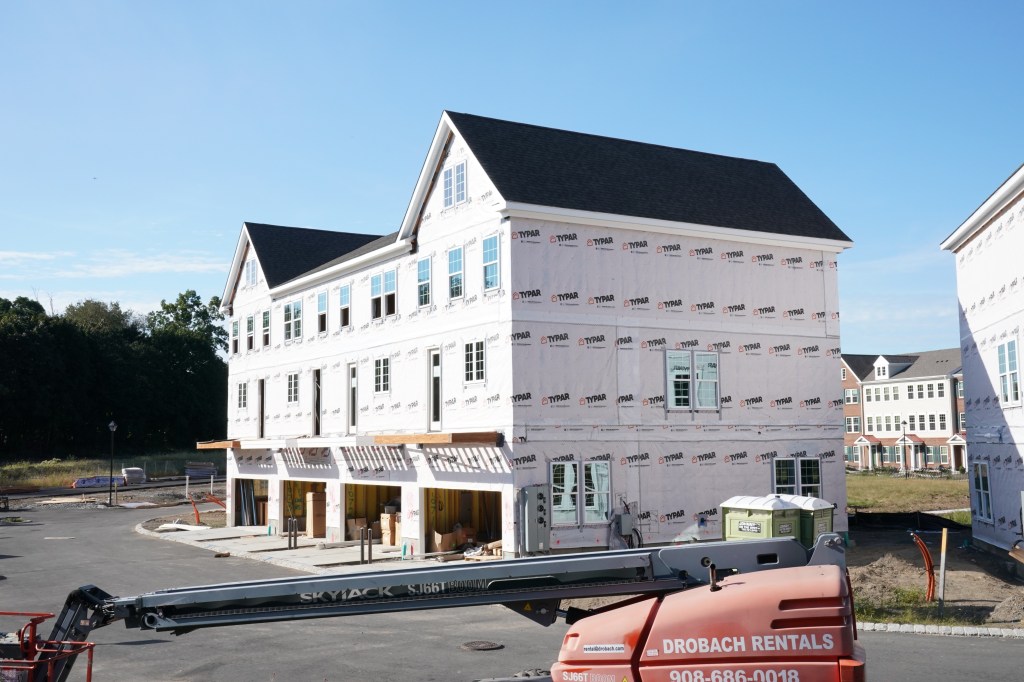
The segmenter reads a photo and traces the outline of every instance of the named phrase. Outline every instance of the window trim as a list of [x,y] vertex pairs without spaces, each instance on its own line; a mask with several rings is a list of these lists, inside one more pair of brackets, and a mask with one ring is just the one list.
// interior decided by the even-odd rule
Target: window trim
[[[582,460],[580,461],[550,462],[548,469],[548,487],[551,503],[551,527],[567,528],[568,527],[609,523],[611,518],[611,480],[612,468],[607,460]],[[572,519],[567,518],[563,519],[556,518],[556,512],[561,511],[564,515],[570,509],[558,510],[556,504],[556,496],[568,496],[572,503]],[[563,472],[573,471],[573,479],[570,484],[566,484],[567,476],[561,475],[560,492],[556,492],[556,470]],[[590,473],[603,468],[603,476],[595,476]],[[598,496],[604,501],[603,505],[598,502]],[[588,504],[589,497],[593,498],[592,504]],[[598,488],[600,482],[602,487]]]
[[[822,498],[824,482],[822,476],[821,460],[816,457],[778,457],[773,460],[771,474],[771,487],[774,494],[785,494],[804,495],[813,497]],[[786,491],[780,490],[778,480],[778,468],[780,463],[793,462],[793,484],[785,484]],[[813,462],[817,470],[817,481],[813,483],[804,483],[804,463],[809,465]],[[815,494],[810,494],[809,488],[816,488]]]
[[256,258],[253,257],[246,260],[244,266],[244,286],[249,287],[254,287],[257,283],[257,275]]
[[351,311],[351,284],[345,284],[340,287],[339,292],[339,329],[345,329],[352,326]]
[[[482,261],[483,289],[486,292],[496,290],[500,288],[500,238],[498,234],[493,234],[483,239],[482,244]],[[488,242],[493,240],[494,246],[493,260],[487,260]],[[488,267],[494,266],[493,284],[488,287]]]
[[464,343],[464,366],[463,379],[465,384],[474,383],[481,383],[486,381],[486,344],[481,340],[475,340]]
[[255,315],[249,315],[246,319],[246,328],[247,332],[246,336],[247,342],[247,351],[252,351],[255,347],[255,343],[254,339],[255,333]]
[[390,393],[391,386],[390,377],[390,358],[386,357],[383,357],[374,359],[374,393],[379,395]]
[[239,320],[236,319],[231,321],[231,340],[232,354],[237,355],[239,352]]
[[[447,252],[448,276],[448,297],[450,301],[463,299],[465,295],[465,280],[464,276],[465,268],[465,250],[463,246],[450,248]],[[453,271],[452,255],[458,252],[458,269]],[[456,289],[456,281],[458,282],[457,287],[459,293],[454,293]]]
[[[721,379],[720,365],[721,355],[715,351],[665,350],[664,369],[665,410],[694,412],[703,411],[721,411],[720,393]],[[686,358],[686,378],[678,378],[674,369],[673,358]],[[702,404],[700,392],[709,385],[713,386],[713,404]],[[685,400],[677,401],[677,392],[674,384],[681,382],[685,384]],[[714,378],[708,378],[703,370],[707,370],[706,360],[713,358]],[[705,358],[705,364],[701,363],[701,358]]]
[[302,329],[302,299],[297,299],[284,304],[284,341],[287,343],[293,340],[301,339]]
[[[991,523],[994,515],[992,510],[991,493],[991,481],[987,463],[976,462],[971,465],[971,505],[974,516],[983,521]],[[978,485],[983,481],[983,486]]]
[[844,404],[859,404],[859,389],[855,388],[848,388],[844,390]]
[[271,315],[270,311],[264,311],[261,313],[262,323],[262,347],[266,348],[270,345],[271,335],[270,336],[271,320]]
[[328,331],[328,291],[321,291],[317,293],[317,330],[318,334],[326,334]]
[[376,274],[371,277],[371,317],[374,321],[394,317],[397,313],[397,268],[392,268]]
[[[998,378],[1000,405],[1009,406],[1019,405],[1021,401],[1021,396],[1019,374],[1019,357],[1017,347],[1017,341],[1014,337],[997,346],[997,360],[996,367]],[[1012,384],[1013,396],[1007,394]],[[1004,369],[1004,355],[1005,357],[1005,372]]]
[[432,257],[428,256],[417,261],[417,306],[420,308],[430,307],[432,300]]
[[289,405],[294,405],[299,403],[300,372],[293,372],[286,375],[286,403]]
[[238,382],[236,391],[237,401],[236,405],[238,410],[247,410],[248,406],[247,395],[248,382]]
[[[468,162],[464,159],[447,166],[442,172],[442,204],[444,209],[452,208],[466,202],[468,198]],[[460,176],[461,178],[461,191],[460,188]]]

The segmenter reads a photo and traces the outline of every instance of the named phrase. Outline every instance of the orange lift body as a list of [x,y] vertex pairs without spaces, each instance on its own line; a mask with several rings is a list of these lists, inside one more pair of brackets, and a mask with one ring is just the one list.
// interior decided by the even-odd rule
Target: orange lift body
[[565,636],[558,660],[551,672],[553,682],[862,682],[866,679],[864,649],[857,643],[852,601],[845,571],[835,564],[773,570],[732,576],[714,586],[705,586],[659,598],[654,597],[588,617],[573,625]]

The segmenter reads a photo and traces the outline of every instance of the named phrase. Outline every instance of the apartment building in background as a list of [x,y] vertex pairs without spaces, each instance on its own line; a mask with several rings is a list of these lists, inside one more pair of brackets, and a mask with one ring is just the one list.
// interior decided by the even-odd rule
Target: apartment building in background
[[959,348],[902,355],[867,355],[843,354],[841,372],[844,400],[844,457],[847,467],[860,470],[891,469],[903,471],[932,470],[964,470],[967,462],[966,443],[967,422],[964,407],[962,374]]
[[[852,242],[776,165],[445,111],[398,230],[383,236],[247,223],[241,229],[223,299],[230,331],[228,440],[217,445],[228,448],[229,523],[282,529],[286,518],[310,516],[309,500],[322,494],[325,539],[345,540],[355,519],[374,519],[386,508],[399,510],[399,540],[416,554],[431,550],[437,535],[471,527],[478,539],[501,540],[507,554],[623,546],[614,519],[628,513],[647,544],[720,538],[720,503],[733,495],[781,492],[822,497],[845,509],[836,256]],[[846,515],[836,515],[835,530],[846,530]]]
[[1020,385],[1020,343],[1024,317],[1024,272],[1020,257],[1024,244],[1024,165],[999,186],[940,246],[955,255],[961,348],[964,367],[966,416],[970,425],[968,470],[971,478],[973,539],[1006,551],[1022,538],[1022,498],[1024,494],[1024,462],[1021,445],[1024,440],[1024,408]]

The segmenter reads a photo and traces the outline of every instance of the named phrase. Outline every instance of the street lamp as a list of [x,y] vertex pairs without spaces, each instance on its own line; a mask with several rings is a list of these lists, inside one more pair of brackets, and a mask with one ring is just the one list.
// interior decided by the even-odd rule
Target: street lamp
[[108,507],[112,507],[113,476],[114,454],[114,433],[117,428],[117,424],[112,420],[108,426],[111,434],[110,463],[110,470],[108,480]]

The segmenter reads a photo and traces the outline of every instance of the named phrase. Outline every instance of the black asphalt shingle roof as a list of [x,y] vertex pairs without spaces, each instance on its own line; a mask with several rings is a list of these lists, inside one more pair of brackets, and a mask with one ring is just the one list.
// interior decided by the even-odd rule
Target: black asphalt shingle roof
[[844,352],[842,359],[859,380],[863,381],[873,376],[874,364],[879,355],[870,355],[845,354]]
[[500,120],[456,112],[446,112],[505,201],[812,238],[851,241],[834,223],[774,164]]
[[364,247],[376,241],[394,241],[394,235],[388,236],[339,232],[306,228],[289,227],[246,222],[245,225],[268,286],[272,288],[331,263],[347,259],[365,251]]

